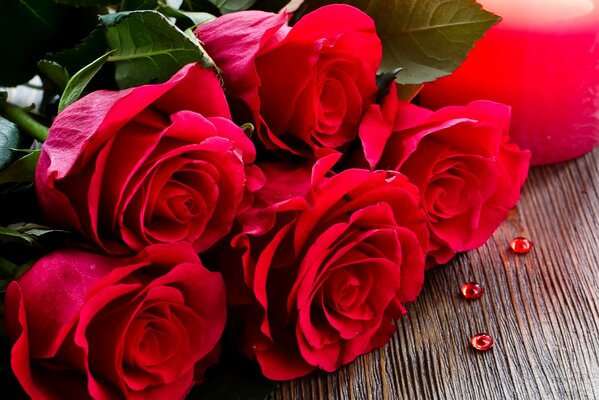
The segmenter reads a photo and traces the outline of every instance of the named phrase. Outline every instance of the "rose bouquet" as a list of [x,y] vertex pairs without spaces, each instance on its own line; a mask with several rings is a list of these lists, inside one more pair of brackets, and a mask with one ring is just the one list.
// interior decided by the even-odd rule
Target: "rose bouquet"
[[[473,45],[499,18],[469,0],[351,1],[341,4],[325,1],[187,1],[174,5],[151,0],[122,2],[78,0],[54,2],[8,0],[0,8],[12,35],[23,34],[19,42],[2,44],[14,60],[0,67],[0,85],[16,86],[36,75],[43,95],[32,110],[16,105],[26,89],[3,91],[0,108],[0,194],[3,206],[0,216],[0,265],[4,328],[0,385],[6,393],[37,399],[228,398],[231,390],[244,399],[246,385],[266,396],[273,381],[293,379],[319,369],[330,372],[389,341],[399,319],[421,291],[427,269],[484,244],[516,203],[528,171],[529,154],[509,141],[510,107],[483,100],[432,111],[411,102],[422,84],[453,72]],[[64,38],[60,26],[73,20],[70,38]],[[34,25],[33,32],[23,33],[27,22]]]

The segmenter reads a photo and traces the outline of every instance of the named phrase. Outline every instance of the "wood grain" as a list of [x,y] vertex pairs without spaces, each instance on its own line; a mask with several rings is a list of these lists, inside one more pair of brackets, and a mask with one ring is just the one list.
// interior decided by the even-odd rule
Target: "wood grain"
[[[397,323],[398,331],[387,346],[364,356],[333,374],[316,373],[305,378],[280,384],[270,400],[329,399],[375,400],[387,399],[599,399],[599,149],[586,156],[563,164],[532,169],[520,203],[487,243],[479,249],[459,256],[449,264],[430,271],[422,294],[416,302],[408,306],[409,314]],[[457,295],[459,286],[470,279],[485,285],[486,293],[479,301],[469,302]],[[488,332],[496,338],[495,348],[480,354],[468,346],[469,337],[480,331]],[[508,250],[508,242],[516,236],[526,236],[535,242],[535,249],[528,255],[515,255]]]

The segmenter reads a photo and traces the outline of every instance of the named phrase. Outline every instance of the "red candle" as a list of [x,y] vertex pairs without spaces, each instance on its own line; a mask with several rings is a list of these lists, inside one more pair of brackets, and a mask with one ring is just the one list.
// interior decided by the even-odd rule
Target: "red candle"
[[490,30],[483,39],[479,41],[462,66],[450,76],[425,86],[420,95],[421,104],[433,108],[454,104],[465,104],[476,99],[488,99],[512,105],[512,119],[511,136],[521,147],[532,150],[532,164],[537,165],[559,162],[582,155],[593,149],[599,142],[599,0],[478,0],[485,8],[503,17],[502,21]]

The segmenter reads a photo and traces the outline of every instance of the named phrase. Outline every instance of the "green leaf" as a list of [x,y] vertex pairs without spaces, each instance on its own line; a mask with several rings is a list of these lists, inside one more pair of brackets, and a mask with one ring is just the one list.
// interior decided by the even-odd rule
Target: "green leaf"
[[116,4],[118,4],[120,0],[54,0],[55,2],[68,5],[75,6],[98,7],[104,7]]
[[6,91],[2,90],[0,90],[0,105],[6,102],[8,97],[8,93]]
[[73,47],[48,55],[48,60],[58,63],[60,65],[65,67],[70,76],[71,76],[107,52],[107,47],[105,41],[104,28],[100,28],[98,29],[94,29],[88,36],[83,39]]
[[294,19],[308,12],[326,4],[341,2],[353,5],[364,11],[374,19],[383,47],[383,60],[381,66],[381,71],[389,71],[397,67],[403,67],[402,71],[397,77],[398,82],[404,84],[418,84],[431,81],[450,74],[461,64],[476,41],[480,39],[488,29],[501,20],[499,17],[485,10],[473,0],[327,0],[305,0]]
[[159,83],[167,81],[174,73],[187,64],[194,62],[198,62],[207,67],[214,67],[214,63],[202,47],[198,39],[187,35],[171,23],[167,18],[157,11],[134,11],[117,13],[101,16],[99,21],[106,26],[106,37],[109,47],[116,51],[107,60],[116,64],[116,80],[119,88],[127,88],[150,83]]
[[208,0],[212,3],[219,9],[222,14],[240,11],[249,9],[257,0]]
[[[25,155],[33,153],[37,151],[41,150],[41,146],[41,144],[39,145],[40,147],[38,148],[20,149],[16,148],[12,151],[16,154],[20,154]],[[39,144],[39,142],[37,143]]]
[[214,15],[209,13],[203,12],[183,12],[183,14],[193,22],[193,27],[195,27],[203,23],[212,21],[218,18]]
[[[173,8],[163,1],[155,0],[124,0],[121,4],[120,11],[151,10],[156,10],[168,17],[175,18],[177,27],[183,30],[199,25],[199,24],[215,18],[214,15],[205,12],[205,5],[200,12]],[[206,0],[205,0],[217,13],[219,10]]]
[[[480,39],[488,29],[498,22],[500,18],[486,11],[473,0],[413,0],[407,1],[371,0],[366,10],[377,21],[382,21],[377,26],[383,45],[384,56],[381,67],[384,71],[399,66],[405,68],[398,76],[398,82],[405,84],[418,84],[431,81],[450,74],[459,67],[476,41]],[[384,13],[394,13],[400,21],[394,21]],[[390,6],[393,2],[395,7]]]
[[168,6],[160,6],[159,11],[166,16],[176,18],[176,26],[184,31],[193,28],[202,23],[210,21],[216,18],[214,15],[208,13],[202,12],[190,12],[178,10]]
[[43,59],[38,64],[38,68],[41,75],[45,77],[58,89],[62,91],[64,90],[66,86],[69,79],[69,74],[66,68],[54,61]]
[[50,233],[67,233],[68,231],[53,228],[49,226],[41,225],[35,223],[23,222],[18,222],[20,223],[15,223],[8,226],[9,228],[17,231],[23,233],[38,237]]
[[115,51],[111,51],[98,58],[75,74],[68,82],[59,102],[58,113],[77,100],[89,82],[97,73],[107,60],[110,54]]
[[23,222],[4,227],[0,227],[0,249],[2,252],[2,257],[0,257],[0,278],[16,278],[29,269],[42,254],[62,245],[68,235],[73,235],[69,232],[31,223],[21,223]]
[[0,172],[0,185],[11,183],[29,183],[34,181],[35,171],[41,150],[36,150],[20,158],[11,164],[6,168]]
[[397,95],[399,99],[410,103],[419,92],[423,86],[423,84],[397,84]]
[[213,3],[208,0],[183,0],[179,10],[190,12],[203,12],[208,13],[214,15],[218,15],[220,11]]
[[18,127],[13,123],[1,117],[0,118],[0,170],[4,169],[12,161],[14,154],[12,149],[19,147],[20,141],[20,133]]
[[93,28],[96,24],[95,10],[86,8],[77,8],[58,4],[50,0],[1,0],[0,5],[0,53],[2,57],[0,64],[0,86],[14,86],[26,82],[36,74],[38,61],[48,52],[60,50],[73,45]]
[[23,233],[17,231],[9,228],[4,227],[0,227],[0,242],[7,243],[18,243],[30,245],[34,244],[36,240],[33,236]]
[[158,6],[158,0],[123,0],[120,7],[120,11],[146,10],[156,9]]

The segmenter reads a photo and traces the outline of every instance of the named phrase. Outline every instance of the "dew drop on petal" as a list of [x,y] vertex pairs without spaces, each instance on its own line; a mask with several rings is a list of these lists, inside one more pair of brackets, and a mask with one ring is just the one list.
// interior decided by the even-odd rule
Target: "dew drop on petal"
[[473,348],[479,351],[486,351],[492,348],[494,344],[494,340],[489,334],[485,333],[478,333],[471,338],[470,343]]
[[479,283],[475,282],[468,282],[463,284],[460,288],[461,293],[464,298],[470,300],[474,300],[480,298],[484,293],[484,289]]
[[525,254],[531,251],[533,247],[533,241],[532,243],[529,239],[522,237],[515,237],[510,243],[510,247],[514,253],[519,254]]

